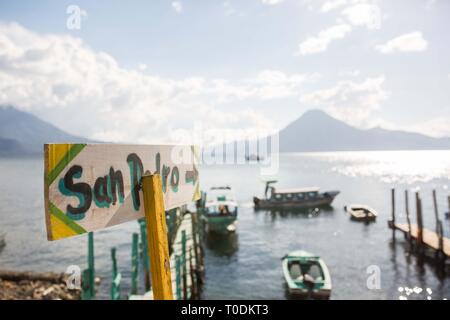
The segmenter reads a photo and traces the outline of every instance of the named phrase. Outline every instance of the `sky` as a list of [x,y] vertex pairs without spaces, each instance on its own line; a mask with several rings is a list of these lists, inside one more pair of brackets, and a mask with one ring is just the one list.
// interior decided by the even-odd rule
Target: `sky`
[[143,143],[189,142],[196,140],[232,139],[244,135],[261,135],[279,130],[310,109],[321,109],[333,116],[359,128],[380,127],[419,132],[435,136],[450,136],[450,44],[448,32],[450,28],[450,0],[281,0],[199,1],[25,1],[18,1],[0,1],[0,104],[7,104],[32,113],[71,133],[93,139],[114,142]]

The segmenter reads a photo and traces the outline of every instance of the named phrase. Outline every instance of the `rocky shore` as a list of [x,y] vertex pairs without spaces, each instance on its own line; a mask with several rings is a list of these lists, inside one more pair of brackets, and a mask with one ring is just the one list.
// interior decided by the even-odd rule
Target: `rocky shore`
[[50,273],[36,273],[26,272],[4,271],[0,271],[0,300],[80,300],[80,290],[69,290],[66,285],[64,274]]

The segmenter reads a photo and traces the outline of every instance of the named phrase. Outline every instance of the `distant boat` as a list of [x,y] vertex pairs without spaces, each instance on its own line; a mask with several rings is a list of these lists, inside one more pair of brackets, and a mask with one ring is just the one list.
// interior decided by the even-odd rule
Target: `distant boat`
[[1,234],[0,237],[0,251],[2,251],[2,250],[6,245],[5,234]]
[[355,204],[351,204],[343,208],[350,214],[352,219],[358,221],[373,221],[377,219],[378,213],[372,208],[368,206],[364,205]]
[[204,204],[203,217],[206,221],[208,230],[216,232],[233,232],[236,228],[235,223],[237,219],[238,209],[238,204],[234,193],[231,187],[227,186],[225,187],[212,187],[206,194],[206,198]]
[[294,251],[286,255],[282,260],[282,264],[283,272],[290,296],[295,297],[309,299],[329,299],[332,288],[330,273],[323,259],[308,252],[300,250],[301,251]]
[[252,154],[250,155],[246,155],[246,157],[245,157],[247,161],[257,161],[257,162],[265,160],[264,159],[264,157],[258,155]]
[[252,198],[256,209],[268,209],[281,208],[298,209],[325,206],[329,206],[337,195],[339,194],[339,191],[329,191],[320,193],[317,187],[293,189],[277,189],[270,185],[277,182],[276,180],[266,181],[265,198],[261,199],[257,197]]

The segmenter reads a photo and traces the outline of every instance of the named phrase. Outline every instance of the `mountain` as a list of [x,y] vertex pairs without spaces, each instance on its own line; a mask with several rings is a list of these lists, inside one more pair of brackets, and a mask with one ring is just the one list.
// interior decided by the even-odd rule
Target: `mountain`
[[11,139],[0,138],[0,156],[14,155],[18,155],[26,153],[24,149],[20,144],[18,141]]
[[[389,130],[380,128],[358,129],[332,117],[323,111],[317,110],[309,110],[300,117],[279,132],[279,142],[280,152],[305,152],[338,151],[399,150],[417,150],[450,149],[450,138],[435,138],[417,133]],[[51,142],[78,143],[96,142],[69,134],[49,123],[40,119],[33,115],[16,109],[10,106],[0,106],[0,156],[42,154],[43,144]],[[238,148],[244,154],[244,144],[242,144]],[[256,150],[249,150],[245,154],[254,154]]]
[[40,119],[33,115],[19,110],[10,106],[0,106],[0,156],[17,155],[24,155],[41,154],[43,151],[43,144],[51,142],[70,142],[74,143],[91,142],[90,140],[75,136],[69,134],[49,123]]
[[309,110],[296,120],[280,131],[279,136],[280,152],[304,152],[327,151],[357,151],[380,150],[421,150],[444,149],[450,149],[450,138],[435,138],[417,133],[401,131],[388,130],[380,128],[360,129],[351,126],[332,117],[323,111],[317,110]]

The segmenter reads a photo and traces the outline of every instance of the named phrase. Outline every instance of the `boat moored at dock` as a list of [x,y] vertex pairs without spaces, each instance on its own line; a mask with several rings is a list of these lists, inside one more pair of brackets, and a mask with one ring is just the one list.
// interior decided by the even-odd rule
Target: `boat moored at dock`
[[238,211],[238,204],[236,201],[235,195],[231,187],[226,186],[224,187],[212,187],[206,194],[206,198],[204,203],[203,218],[206,220],[208,231],[219,232],[234,232],[236,229],[236,223]]
[[277,189],[271,185],[278,181],[273,180],[266,182],[265,195],[263,199],[256,197],[253,198],[255,209],[278,209],[282,208],[291,209],[298,209],[311,208],[331,205],[334,199],[339,193],[339,191],[334,191],[320,192],[319,188],[315,187],[292,189]]
[[330,274],[328,268],[323,260],[319,257],[311,253],[301,250],[291,252],[282,258],[282,264],[283,271],[289,294],[293,297],[308,299],[329,299],[332,287]]

